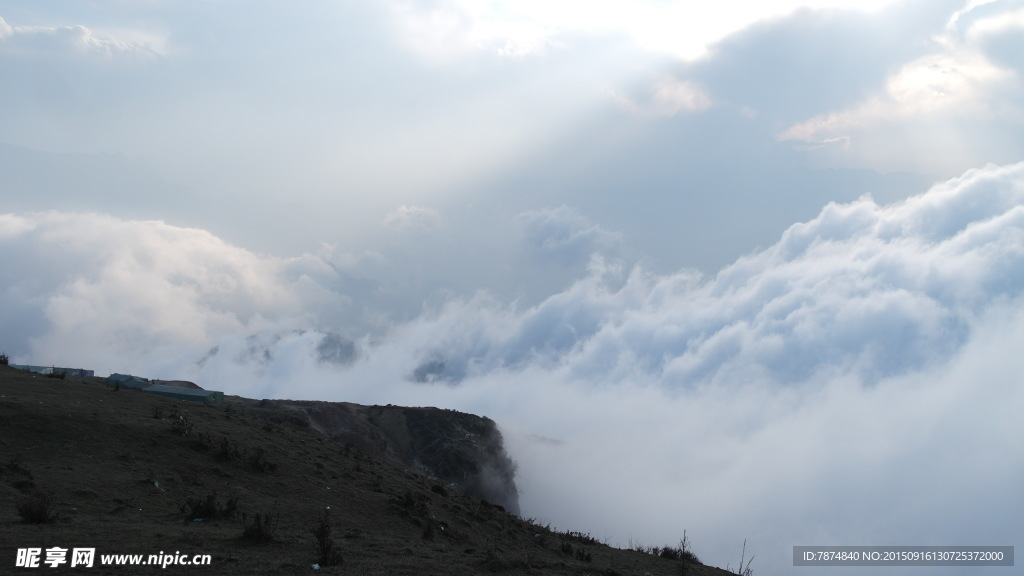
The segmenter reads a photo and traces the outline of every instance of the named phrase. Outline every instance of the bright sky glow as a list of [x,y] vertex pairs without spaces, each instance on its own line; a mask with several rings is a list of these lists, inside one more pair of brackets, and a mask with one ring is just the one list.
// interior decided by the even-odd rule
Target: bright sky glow
[[665,52],[687,60],[703,56],[709,46],[727,36],[761,20],[780,17],[799,9],[852,9],[868,12],[893,4],[893,0],[854,1],[838,0],[805,1],[781,0],[768,1],[726,0],[709,4],[680,1],[607,1],[557,0],[499,1],[451,0],[424,4],[410,0],[394,0],[391,4],[411,33],[411,46],[433,58],[461,49],[489,47],[508,57],[541,53],[558,42],[561,35],[580,33],[601,34],[624,33],[645,49]]

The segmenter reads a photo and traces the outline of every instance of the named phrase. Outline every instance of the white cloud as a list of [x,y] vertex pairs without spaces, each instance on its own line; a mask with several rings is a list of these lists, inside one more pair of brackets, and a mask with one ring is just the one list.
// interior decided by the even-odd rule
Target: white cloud
[[[1000,464],[1000,451],[1021,452],[1010,440],[1021,431],[1012,410],[1023,399],[1013,384],[1020,365],[1009,351],[1023,342],[1019,322],[1024,282],[1024,165],[979,169],[899,204],[880,206],[866,198],[854,203],[829,205],[816,219],[792,226],[775,246],[743,259],[709,279],[686,273],[657,277],[636,269],[623,279],[599,270],[539,305],[521,311],[484,297],[452,303],[398,329],[348,369],[339,398],[378,402],[436,403],[488,414],[503,424],[522,474],[523,511],[569,529],[584,529],[622,544],[630,537],[647,543],[672,542],[684,528],[695,535],[706,560],[724,565],[744,537],[750,538],[765,574],[788,573],[788,548],[797,543],[945,543],[966,538],[1015,536],[1016,517],[1000,503],[1024,476],[1019,464]],[[979,498],[979,512],[962,506],[949,513],[929,508],[926,502],[958,494]],[[965,451],[971,466],[997,466],[998,473],[982,478],[957,464],[950,447]],[[407,382],[419,367],[441,386]],[[989,523],[978,534],[975,514],[983,514]],[[558,439],[558,444],[533,442],[535,435]],[[314,396],[324,391],[312,383],[302,388]]]
[[854,107],[817,116],[787,128],[778,135],[778,139],[801,141],[819,145],[844,142],[842,149],[827,147],[838,161],[848,165],[864,165],[881,170],[916,170],[947,175],[987,161],[1010,161],[1018,159],[1024,150],[1013,144],[1014,136],[1024,124],[1024,109],[1020,105],[1024,91],[1024,80],[1018,71],[993,60],[985,49],[986,39],[996,34],[1021,28],[1024,11],[1004,11],[976,17],[970,12],[986,3],[975,3],[956,14],[945,32],[936,37],[933,51],[904,65],[889,77],[884,90],[870,95]]
[[[982,18],[969,25],[965,35],[969,41],[977,41],[992,35],[1008,32],[1018,32],[1024,30],[1024,8],[995,14],[991,16]],[[992,2],[975,4],[972,9]],[[956,22],[952,22],[950,28],[955,28]],[[957,16],[957,23],[961,17]]]
[[509,56],[540,54],[573,34],[624,34],[641,47],[689,59],[701,57],[711,44],[760,20],[784,15],[803,7],[871,10],[893,3],[888,0],[853,2],[842,0],[752,2],[743,0],[703,4],[677,1],[667,2],[634,2],[620,1],[584,2],[576,0],[506,2],[501,0],[394,0],[390,4],[410,47],[427,57],[436,60],[451,60],[459,57],[462,52],[482,49]]
[[35,224],[31,219],[13,214],[0,214],[0,238],[17,236],[21,234],[35,229]]
[[[324,290],[324,275],[332,272],[316,258],[306,257],[285,260],[258,256],[227,244],[202,230],[177,228],[160,222],[132,222],[99,215],[49,212],[2,218],[22,223],[20,235],[2,237],[7,244],[4,268],[19,271],[6,277],[8,291],[21,292],[20,286],[34,286],[31,302],[7,301],[4,307],[38,306],[48,322],[40,337],[29,342],[22,353],[53,362],[58,360],[84,365],[96,363],[98,370],[168,369],[176,364],[192,362],[224,335],[311,325],[306,306],[336,306],[345,304]],[[13,330],[39,331],[39,326],[9,327]]]
[[570,264],[587,263],[593,254],[614,255],[618,250],[622,241],[621,234],[605,230],[593,223],[586,217],[573,208],[566,206],[561,206],[557,208],[528,211],[519,215],[526,244],[532,247],[545,258],[549,258],[566,265]]
[[414,230],[435,231],[443,228],[444,222],[438,211],[434,209],[412,205],[401,205],[385,217],[383,223],[387,226],[400,230]]
[[614,92],[611,95],[622,107],[629,111],[642,116],[665,116],[670,117],[682,112],[699,112],[710,108],[714,103],[708,92],[693,82],[679,80],[668,78],[664,78],[650,86],[642,99],[632,99],[625,95]]
[[992,100],[1002,86],[1013,86],[1015,79],[1012,73],[994,66],[977,51],[955,49],[948,52],[929,55],[907,65],[889,79],[884,94],[875,96],[855,109],[821,116],[789,128],[779,136],[784,140],[795,139],[813,142],[833,138],[843,138],[849,132],[896,122],[903,122],[952,114],[991,119],[1000,105]]
[[0,17],[0,53],[19,57],[55,54],[61,56],[69,54],[88,59],[110,60],[126,58],[133,60],[148,60],[164,55],[167,49],[166,38],[161,35],[140,30],[123,29],[115,31],[101,32],[82,25],[30,26],[12,26]]
[[[791,227],[776,244],[706,279],[689,271],[660,277],[597,266],[570,288],[524,310],[485,296],[450,301],[378,339],[357,341],[358,359],[337,367],[316,360],[321,334],[299,331],[254,339],[229,336],[198,374],[210,381],[252,382],[249,394],[449,406],[486,414],[501,422],[520,469],[524,513],[624,545],[629,538],[650,544],[673,542],[686,528],[706,562],[732,562],[742,538],[748,538],[764,574],[787,574],[793,543],[944,544],[969,538],[1017,538],[1016,517],[1003,503],[1024,477],[1014,439],[1022,432],[1014,412],[1024,399],[1015,387],[1024,283],[1024,165],[979,169],[901,203],[882,207],[869,199],[827,206],[817,218]],[[533,220],[576,231],[594,228],[571,208],[532,213]],[[977,507],[931,508],[927,502],[968,493]],[[559,442],[535,442],[537,435]]]
[[[788,574],[794,544],[943,544],[1014,541],[1024,535],[1011,500],[1024,477],[1019,410],[1024,400],[1018,383],[1024,328],[1024,164],[977,169],[900,203],[882,206],[869,199],[827,206],[817,217],[789,228],[776,243],[706,278],[688,270],[662,276],[593,259],[585,276],[534,306],[521,307],[485,294],[449,299],[377,335],[346,334],[337,309],[355,305],[340,292],[338,272],[320,257],[279,258],[252,254],[198,230],[84,214],[45,213],[2,216],[20,231],[0,237],[0,269],[5,270],[0,316],[10,328],[34,328],[23,354],[34,360],[193,379],[208,387],[245,395],[443,406],[489,415],[501,424],[520,467],[523,513],[623,545],[631,538],[649,544],[673,543],[686,528],[703,560],[718,564],[733,562],[743,537],[758,558],[759,574]],[[581,256],[618,240],[570,207],[526,212],[520,220],[536,259],[549,250]],[[28,324],[24,310],[38,310],[46,323],[41,331]]]

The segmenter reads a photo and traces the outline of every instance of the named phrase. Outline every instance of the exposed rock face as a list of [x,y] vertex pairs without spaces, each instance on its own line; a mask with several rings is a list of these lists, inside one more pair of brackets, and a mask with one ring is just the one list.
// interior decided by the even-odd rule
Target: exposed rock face
[[289,420],[308,420],[309,426],[330,439],[371,454],[389,458],[473,496],[502,506],[509,512],[519,515],[518,492],[514,483],[515,465],[504,449],[502,436],[495,423],[488,418],[451,410],[392,406],[364,406],[348,403],[277,400],[264,400],[259,403],[262,408],[293,413]]

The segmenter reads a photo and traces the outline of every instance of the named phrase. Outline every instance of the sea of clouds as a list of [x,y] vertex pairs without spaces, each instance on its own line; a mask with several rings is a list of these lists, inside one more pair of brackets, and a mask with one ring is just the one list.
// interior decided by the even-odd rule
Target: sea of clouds
[[[522,510],[525,515],[616,544],[674,545],[685,531],[704,562],[736,568],[744,538],[756,574],[791,574],[793,545],[1014,545],[1022,535],[1024,358],[1024,163],[975,169],[898,203],[880,206],[870,198],[825,206],[815,219],[794,224],[772,246],[745,256],[711,276],[688,270],[658,275],[613,253],[620,239],[564,207],[513,215],[524,227],[523,243],[556,251],[587,247],[584,272],[566,286],[525,305],[487,290],[435,296],[399,316],[385,306],[402,291],[360,275],[359,267],[330,252],[285,258],[255,254],[204,231],[92,213],[43,212],[0,215],[0,346],[15,362],[61,365],[194,381],[205,387],[245,396],[442,406],[486,415],[498,421],[519,471]],[[903,569],[899,574],[968,573],[963,569]]]

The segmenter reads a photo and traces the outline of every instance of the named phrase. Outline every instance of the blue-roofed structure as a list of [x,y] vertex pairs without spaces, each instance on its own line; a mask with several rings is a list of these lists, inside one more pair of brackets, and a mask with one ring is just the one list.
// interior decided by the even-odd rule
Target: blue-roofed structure
[[224,398],[223,392],[219,391],[194,389],[162,385],[157,384],[149,386],[142,391],[147,393],[170,397],[178,399],[209,403],[221,402]]
[[123,389],[138,390],[143,390],[152,386],[154,384],[147,379],[141,377],[125,374],[114,373],[108,376],[106,380],[107,384],[111,386],[117,386]]
[[10,367],[35,373],[46,375],[63,372],[67,376],[78,376],[89,377],[94,376],[94,371],[78,368],[68,368],[49,366],[19,365],[10,363]]

